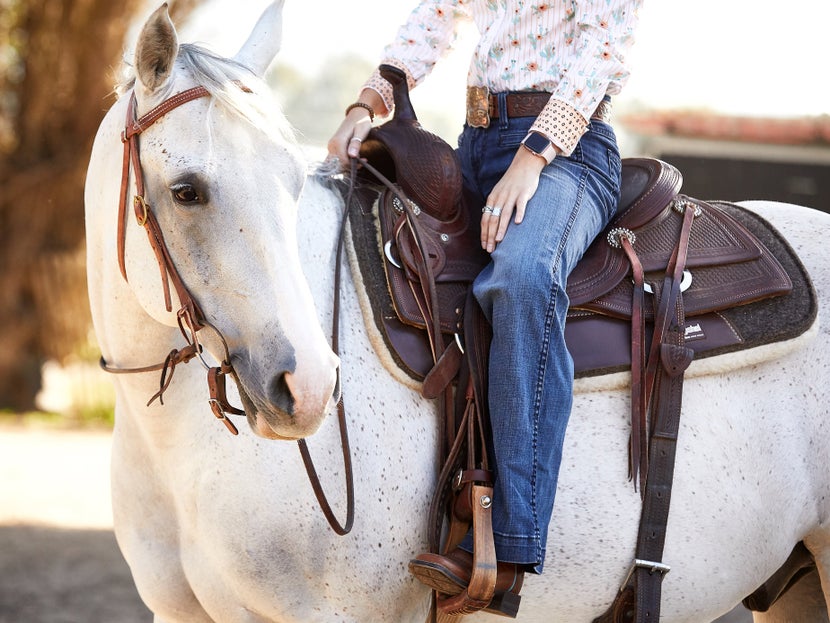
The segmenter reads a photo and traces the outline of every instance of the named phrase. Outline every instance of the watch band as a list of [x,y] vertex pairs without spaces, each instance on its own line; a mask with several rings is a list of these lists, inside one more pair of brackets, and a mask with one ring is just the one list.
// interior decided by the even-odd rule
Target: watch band
[[545,159],[548,164],[553,161],[557,154],[556,149],[552,141],[542,134],[535,131],[530,131],[520,144],[529,151],[534,154]]

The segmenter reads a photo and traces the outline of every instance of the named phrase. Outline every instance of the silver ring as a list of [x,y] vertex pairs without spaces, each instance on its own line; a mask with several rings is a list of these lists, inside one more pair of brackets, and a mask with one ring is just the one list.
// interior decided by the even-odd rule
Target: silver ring
[[352,136],[351,141],[357,141],[361,143],[362,143],[362,139],[358,137],[353,137]]
[[489,214],[493,212],[494,210],[494,208],[490,206],[486,205],[482,208],[482,214]]
[[500,207],[496,207],[492,209],[492,214],[494,217],[498,217],[500,216],[502,212],[502,208]]

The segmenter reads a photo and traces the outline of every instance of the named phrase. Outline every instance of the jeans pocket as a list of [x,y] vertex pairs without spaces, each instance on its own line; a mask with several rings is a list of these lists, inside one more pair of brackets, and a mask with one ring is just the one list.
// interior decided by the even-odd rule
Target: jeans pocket
[[527,134],[526,131],[509,130],[500,132],[498,138],[498,146],[504,148],[518,148]]

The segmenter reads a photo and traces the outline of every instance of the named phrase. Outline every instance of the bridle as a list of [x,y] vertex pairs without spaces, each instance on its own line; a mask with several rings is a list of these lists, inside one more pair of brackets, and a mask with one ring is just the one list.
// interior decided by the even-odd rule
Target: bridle
[[[220,331],[210,323],[182,280],[165,243],[163,233],[152,209],[145,199],[145,185],[140,162],[139,135],[167,113],[188,102],[211,95],[205,87],[197,86],[172,96],[139,118],[136,113],[137,101],[133,90],[128,106],[125,127],[121,137],[124,146],[117,229],[117,251],[119,268],[123,278],[127,280],[125,255],[127,210],[130,170],[134,170],[136,193],[132,199],[133,210],[137,223],[144,228],[158,264],[161,277],[166,311],[172,312],[171,281],[182,306],[176,313],[179,328],[187,344],[182,349],[173,349],[161,363],[141,367],[121,368],[108,364],[102,355],[100,367],[108,373],[125,374],[160,371],[159,391],[147,402],[148,406],[157,399],[163,405],[163,394],[169,386],[176,366],[198,357],[206,368],[211,410],[233,435],[238,435],[238,428],[228,419],[227,414],[244,416],[245,412],[229,404],[226,393],[226,377],[234,372],[227,343]],[[323,512],[332,528],[337,534],[346,535],[352,528],[354,516],[354,498],[353,475],[343,400],[338,401],[338,417],[344,461],[347,495],[347,520],[341,525],[334,515],[324,493],[304,439],[297,441],[310,482]],[[218,366],[209,366],[203,358],[198,332],[208,328],[218,338],[225,355]],[[332,348],[337,355],[338,314],[335,313]],[[337,291],[335,301],[336,309],[339,296]],[[247,92],[247,87],[237,85]],[[339,251],[337,271],[339,273]]]
[[140,118],[136,118],[136,97],[133,91],[128,105],[126,122],[122,137],[124,148],[121,185],[119,200],[117,242],[118,263],[122,276],[127,280],[125,254],[127,207],[129,192],[130,168],[135,172],[136,193],[133,197],[133,210],[137,223],[144,228],[158,264],[161,277],[166,311],[172,311],[170,285],[171,281],[182,306],[177,313],[179,328],[187,343],[184,348],[172,350],[162,363],[138,368],[117,368],[109,365],[101,358],[101,367],[111,373],[127,373],[161,371],[159,390],[149,401],[148,405],[158,398],[163,405],[163,395],[170,383],[176,366],[201,355],[202,349],[198,339],[198,332],[208,326],[217,335],[224,349],[225,355],[219,366],[207,366],[211,408],[215,416],[224,423],[233,435],[239,434],[236,427],[225,414],[244,415],[243,411],[232,406],[226,400],[225,377],[233,371],[226,341],[220,332],[206,320],[203,312],[184,284],[166,246],[161,228],[153,211],[145,198],[145,186],[140,162],[139,135],[168,112],[190,101],[210,95],[206,88],[198,86],[169,98]]

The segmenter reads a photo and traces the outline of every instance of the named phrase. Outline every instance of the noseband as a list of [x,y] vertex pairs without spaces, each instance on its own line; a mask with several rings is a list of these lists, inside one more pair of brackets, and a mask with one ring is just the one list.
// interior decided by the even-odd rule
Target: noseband
[[[233,372],[227,343],[220,331],[207,321],[196,300],[192,297],[179,274],[166,245],[159,223],[145,197],[145,186],[140,162],[139,135],[167,113],[188,102],[211,95],[205,87],[197,86],[172,96],[139,118],[136,117],[137,100],[133,91],[128,105],[125,128],[121,137],[124,149],[118,216],[117,244],[118,264],[123,278],[127,280],[125,256],[126,225],[130,170],[134,170],[136,193],[133,197],[133,210],[137,223],[145,229],[160,270],[166,310],[172,312],[171,281],[181,304],[176,316],[179,328],[187,343],[183,349],[173,349],[162,363],[142,367],[121,368],[110,365],[101,357],[99,366],[108,373],[121,374],[161,371],[159,390],[148,402],[148,406],[157,399],[163,404],[163,395],[171,381],[176,365],[187,362],[198,356],[206,368],[211,410],[233,435],[238,435],[238,428],[225,416],[229,414],[245,416],[245,412],[230,405],[226,395],[226,376]],[[351,459],[343,403],[341,399],[337,405],[347,491],[347,516],[343,526],[335,517],[324,492],[304,439],[298,439],[298,445],[310,483],[327,521],[337,534],[344,535],[350,532],[354,518],[354,492]],[[201,356],[202,347],[198,339],[198,332],[208,327],[219,339],[225,354],[219,366],[208,366]],[[333,344],[336,351],[338,323],[335,319]],[[247,92],[245,85],[237,85]]]

